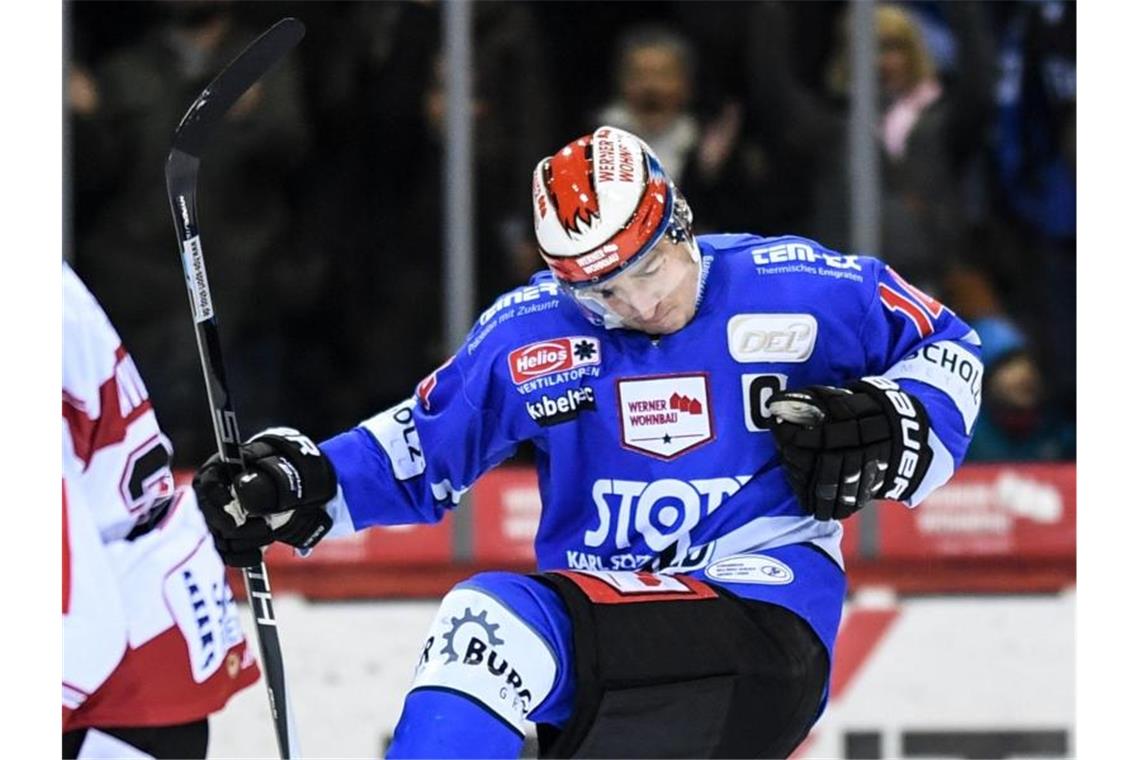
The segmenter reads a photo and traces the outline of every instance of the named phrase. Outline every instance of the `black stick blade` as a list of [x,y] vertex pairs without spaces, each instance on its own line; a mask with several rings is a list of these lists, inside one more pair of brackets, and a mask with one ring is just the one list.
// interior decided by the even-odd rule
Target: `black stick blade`
[[175,132],[173,148],[198,158],[211,131],[220,119],[241,96],[281,60],[305,35],[304,23],[291,17],[281,20],[267,30],[245,48],[203,91],[186,112]]

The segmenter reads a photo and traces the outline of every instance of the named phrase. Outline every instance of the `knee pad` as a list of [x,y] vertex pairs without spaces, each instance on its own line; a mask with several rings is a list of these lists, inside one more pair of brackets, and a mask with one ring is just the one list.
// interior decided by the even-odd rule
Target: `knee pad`
[[502,600],[504,595],[494,593],[496,588],[512,580],[507,573],[488,573],[477,576],[455,587],[444,597],[426,638],[411,689],[439,689],[458,693],[479,703],[522,734],[528,714],[552,692],[558,672],[558,660],[550,644],[536,631],[534,626]]

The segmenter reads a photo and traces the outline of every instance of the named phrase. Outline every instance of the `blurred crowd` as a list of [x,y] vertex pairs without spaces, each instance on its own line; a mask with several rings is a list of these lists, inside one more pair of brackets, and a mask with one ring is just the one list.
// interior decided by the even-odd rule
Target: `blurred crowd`
[[[877,5],[882,250],[851,251],[846,124],[848,101],[848,4],[844,2],[484,2],[473,3],[476,296],[481,306],[540,267],[530,221],[530,174],[537,159],[604,122],[632,130],[650,143],[691,203],[698,231],[804,235],[839,250],[878,255],[978,329],[987,366],[982,414],[969,457],[979,461],[1075,458],[1076,6],[1065,2],[910,2]],[[162,172],[171,136],[184,111],[209,80],[262,29],[287,14],[303,20],[309,33],[287,63],[237,102],[202,163],[198,213],[236,410],[247,435],[268,424],[286,422],[323,438],[409,395],[417,381],[450,353],[442,326],[444,60],[442,6],[439,2],[87,2],[66,3],[66,256],[102,303],[131,350],[184,467],[198,464],[212,452],[213,438]]]

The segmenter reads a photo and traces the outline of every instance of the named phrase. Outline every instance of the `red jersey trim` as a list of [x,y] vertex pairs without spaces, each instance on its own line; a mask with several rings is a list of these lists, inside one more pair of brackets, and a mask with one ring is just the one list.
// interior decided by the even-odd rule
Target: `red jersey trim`
[[[227,650],[223,665],[203,683],[195,683],[187,658],[185,640],[177,627],[172,627],[140,647],[128,649],[119,665],[103,684],[74,710],[64,709],[63,731],[96,726],[160,726],[196,721],[221,709],[233,694],[257,681],[260,671],[244,641]],[[80,691],[64,683],[64,690]]]
[[[605,580],[599,575],[579,571],[558,570],[554,571],[570,580],[582,590],[593,603],[600,604],[618,604],[683,600],[688,601],[717,598],[717,592],[705,583],[683,575],[662,575],[645,572],[618,571],[607,575],[621,576],[623,580],[630,581],[643,586],[643,590],[629,587],[622,589]],[[680,585],[685,588],[669,591],[654,591],[654,589],[667,581],[672,586]]]
[[137,375],[133,367],[124,367],[131,361],[121,345],[116,351],[116,364],[111,376],[101,383],[98,390],[100,402],[100,416],[96,420],[90,417],[83,401],[64,389],[62,396],[62,414],[69,427],[76,456],[82,460],[86,469],[96,451],[124,441],[129,425],[153,408],[141,385],[123,390],[126,399],[138,401],[124,416],[121,412],[119,378],[121,367],[125,374]]

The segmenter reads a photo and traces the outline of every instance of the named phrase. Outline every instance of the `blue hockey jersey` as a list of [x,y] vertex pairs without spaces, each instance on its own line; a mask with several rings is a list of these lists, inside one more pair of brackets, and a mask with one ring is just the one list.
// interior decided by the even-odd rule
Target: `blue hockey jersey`
[[818,522],[799,506],[780,466],[766,403],[775,390],[816,384],[841,385],[864,376],[889,376],[923,403],[930,417],[933,463],[907,505],[914,506],[949,477],[963,459],[979,406],[982,369],[976,334],[949,309],[920,292],[877,259],[837,254],[804,237],[698,236],[703,268],[700,302],[693,320],[677,333],[660,337],[592,325],[545,271],[495,301],[481,316],[453,357],[427,377],[408,400],[321,444],[337,471],[341,491],[332,506],[334,535],[371,526],[438,521],[480,475],[510,456],[522,441],[534,442],[543,508],[534,547],[539,569],[696,571],[722,558],[804,544],[814,545],[842,568],[840,522]]

